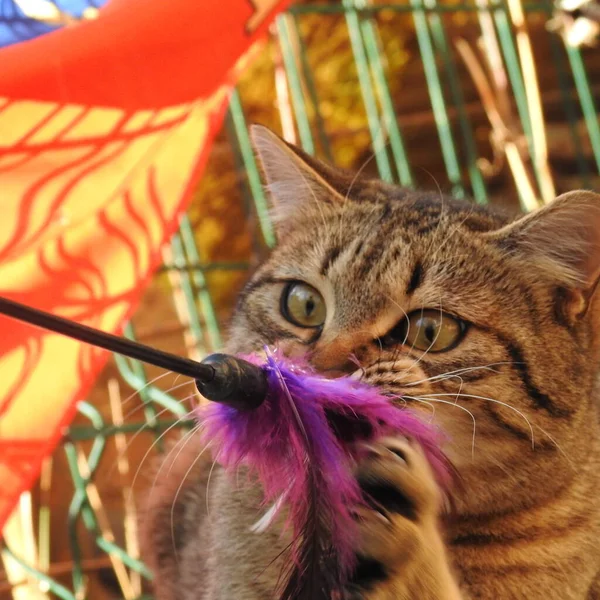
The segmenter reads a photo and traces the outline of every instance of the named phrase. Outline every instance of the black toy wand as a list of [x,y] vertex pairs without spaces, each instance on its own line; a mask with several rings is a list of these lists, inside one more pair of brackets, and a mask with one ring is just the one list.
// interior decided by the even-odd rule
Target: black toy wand
[[242,359],[225,354],[213,354],[199,362],[162,351],[137,342],[95,329],[5,298],[0,297],[0,313],[35,326],[61,334],[83,342],[193,378],[200,393],[209,400],[233,406],[240,409],[251,409],[260,406],[267,395],[268,387],[266,375],[261,368]]

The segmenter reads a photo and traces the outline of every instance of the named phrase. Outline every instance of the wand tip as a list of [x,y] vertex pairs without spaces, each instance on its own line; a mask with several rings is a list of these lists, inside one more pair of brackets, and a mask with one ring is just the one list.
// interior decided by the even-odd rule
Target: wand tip
[[262,368],[247,361],[227,354],[212,354],[201,362],[211,366],[214,371],[214,377],[209,381],[196,380],[196,387],[203,396],[212,401],[228,405],[240,410],[251,410],[259,407],[266,398],[268,391],[268,382],[266,374]]

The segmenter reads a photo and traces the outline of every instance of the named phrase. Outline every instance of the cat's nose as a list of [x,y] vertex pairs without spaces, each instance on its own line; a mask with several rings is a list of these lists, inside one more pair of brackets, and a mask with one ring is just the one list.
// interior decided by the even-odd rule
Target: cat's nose
[[331,378],[340,377],[355,372],[359,367],[356,360],[347,354],[334,354],[312,353],[309,358],[310,364],[320,373],[326,377]]
[[326,343],[319,344],[311,353],[309,357],[309,361],[314,368],[328,377],[336,377],[346,375],[354,372],[360,368],[362,362],[365,358],[366,351],[364,341],[351,336],[340,336],[335,339]]
[[278,350],[286,357],[292,359],[296,358],[302,361],[306,361],[317,371],[322,375],[328,378],[336,378],[356,371],[360,366],[356,360],[349,352],[349,347],[338,345],[327,344],[317,348],[307,351],[306,346],[288,341],[284,341],[278,344]]
[[359,367],[358,367],[356,363],[351,361],[346,361],[348,362],[341,367],[330,369],[321,369],[317,367],[317,369],[322,376],[329,379],[333,379],[349,375],[357,371]]

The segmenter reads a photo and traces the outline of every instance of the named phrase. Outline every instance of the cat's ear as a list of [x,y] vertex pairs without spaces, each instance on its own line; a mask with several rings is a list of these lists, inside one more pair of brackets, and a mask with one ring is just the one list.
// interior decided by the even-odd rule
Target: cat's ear
[[252,143],[261,165],[268,190],[272,198],[274,207],[273,217],[276,222],[284,222],[312,204],[323,202],[327,203],[342,202],[352,184],[351,178],[344,173],[325,164],[283,140],[264,126],[252,124],[250,131]]
[[497,238],[504,246],[517,253],[525,252],[532,263],[532,267],[541,270],[565,287],[580,290],[586,296],[591,296],[597,287],[600,276],[600,195],[589,191],[573,191],[560,196],[547,205],[523,217],[491,235]]

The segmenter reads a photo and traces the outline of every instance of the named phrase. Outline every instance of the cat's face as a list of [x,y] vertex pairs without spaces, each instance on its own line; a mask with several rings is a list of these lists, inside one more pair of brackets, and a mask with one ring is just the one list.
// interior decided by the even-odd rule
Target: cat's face
[[355,180],[303,156],[260,127],[253,135],[277,209],[279,246],[255,274],[242,294],[232,325],[230,350],[240,352],[260,349],[265,344],[277,346],[290,355],[306,355],[316,368],[328,375],[353,372],[398,398],[398,404],[412,406],[431,416],[449,435],[448,451],[462,474],[479,482],[493,476],[496,488],[488,499],[482,487],[477,501],[511,504],[519,490],[542,484],[540,468],[585,451],[585,440],[597,422],[596,406],[591,406],[599,353],[599,303],[594,294],[600,263],[600,196],[585,192],[572,193],[535,214],[512,221],[492,211],[435,194],[406,191],[379,182]]

